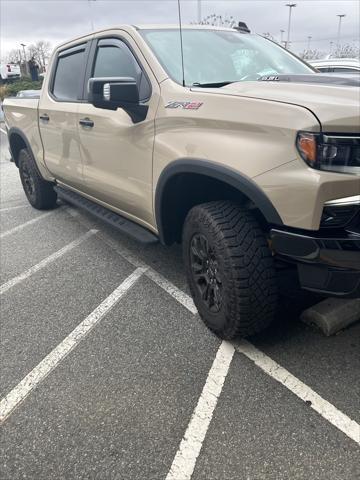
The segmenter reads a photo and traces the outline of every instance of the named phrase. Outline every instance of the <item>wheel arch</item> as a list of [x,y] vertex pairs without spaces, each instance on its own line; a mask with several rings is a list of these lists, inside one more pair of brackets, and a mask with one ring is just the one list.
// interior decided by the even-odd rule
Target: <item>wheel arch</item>
[[11,127],[8,132],[8,138],[9,146],[12,158],[18,168],[18,159],[19,153],[22,149],[26,148],[34,159],[33,152],[29,142],[25,134],[19,129],[15,127]]
[[162,243],[169,245],[180,240],[183,223],[188,212],[194,205],[214,200],[234,200],[243,203],[250,202],[252,207],[256,209],[263,220],[269,225],[282,225],[283,223],[280,216],[266,194],[249,178],[231,169],[215,163],[198,159],[178,159],[167,166],[162,172],[157,183],[155,195],[155,216],[160,239]]

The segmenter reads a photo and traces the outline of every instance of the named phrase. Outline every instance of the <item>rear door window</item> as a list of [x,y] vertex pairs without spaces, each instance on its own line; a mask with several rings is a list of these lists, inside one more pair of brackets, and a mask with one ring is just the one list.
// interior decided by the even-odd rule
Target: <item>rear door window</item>
[[58,57],[55,74],[52,86],[52,94],[57,100],[64,101],[79,101],[81,98],[81,92],[84,79],[86,59],[86,44],[61,52]]

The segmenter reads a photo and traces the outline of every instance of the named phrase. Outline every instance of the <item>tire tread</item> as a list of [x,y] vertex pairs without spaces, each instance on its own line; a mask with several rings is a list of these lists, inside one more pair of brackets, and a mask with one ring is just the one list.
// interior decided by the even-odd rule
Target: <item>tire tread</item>
[[[249,210],[229,201],[215,201],[193,207],[188,214],[184,228],[184,254],[190,289],[198,308],[199,312],[207,326],[220,336],[227,339],[252,335],[264,329],[272,322],[277,306],[277,289],[276,274],[273,259],[264,234],[257,220]],[[225,325],[218,329],[212,327],[208,321],[206,312],[197,298],[196,289],[191,280],[191,272],[189,263],[186,259],[186,244],[196,225],[205,226],[215,243],[217,252],[223,256],[224,262],[224,272],[229,282],[230,287],[226,292],[226,300]]]
[[[26,149],[22,149],[19,153],[18,162],[19,166],[20,176],[23,186],[24,190],[30,204],[35,208],[41,210],[46,210],[54,208],[56,206],[57,196],[52,183],[44,180],[40,174],[33,158],[29,151]],[[35,199],[31,199],[27,194],[21,174],[21,166],[23,162],[26,162],[28,168],[31,174],[32,178],[34,182],[35,192]]]

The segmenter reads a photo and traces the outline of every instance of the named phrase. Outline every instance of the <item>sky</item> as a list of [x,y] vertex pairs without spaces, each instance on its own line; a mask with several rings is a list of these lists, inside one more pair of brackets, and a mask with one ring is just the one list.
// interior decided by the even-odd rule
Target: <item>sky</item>
[[[8,51],[14,48],[20,48],[20,42],[28,45],[39,40],[49,40],[54,47],[59,42],[91,32],[93,22],[95,30],[119,24],[178,23],[178,13],[177,0],[0,0],[0,57],[5,58]],[[291,49],[299,53],[305,49],[311,36],[311,47],[329,52],[331,40],[336,44],[339,18],[337,14],[345,14],[342,23],[341,35],[342,43],[359,44],[360,35],[359,18],[359,1],[337,0],[293,0],[298,5],[292,9],[291,40]],[[202,18],[213,13],[227,17],[233,16],[237,20],[245,21],[251,30],[261,34],[268,32],[280,40],[280,30],[285,30],[284,40],[287,36],[289,8],[284,5],[289,1],[271,0],[200,0]],[[181,0],[182,23],[196,22],[198,16],[198,0]]]

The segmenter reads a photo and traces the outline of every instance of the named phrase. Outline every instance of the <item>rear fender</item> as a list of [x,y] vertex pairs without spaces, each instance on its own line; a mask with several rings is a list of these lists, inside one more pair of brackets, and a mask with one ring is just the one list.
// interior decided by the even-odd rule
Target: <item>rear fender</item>
[[35,165],[40,176],[46,180],[51,181],[54,179],[49,172],[43,164],[37,160],[30,143],[23,131],[16,127],[11,127],[8,131],[9,149],[13,160],[18,168],[18,158],[20,150],[26,148],[32,157]]

